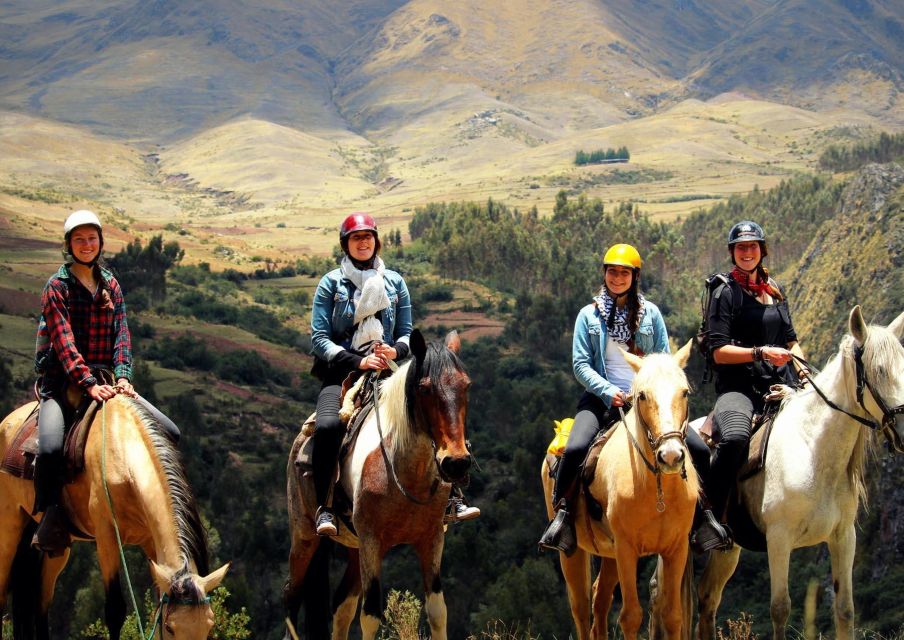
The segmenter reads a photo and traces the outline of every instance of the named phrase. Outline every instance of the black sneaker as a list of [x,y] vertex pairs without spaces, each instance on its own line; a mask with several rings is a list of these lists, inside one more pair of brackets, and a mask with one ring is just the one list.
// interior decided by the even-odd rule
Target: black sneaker
[[569,513],[566,509],[560,508],[555,517],[550,523],[541,538],[538,544],[539,548],[563,552],[567,556],[571,556],[575,551],[577,547],[576,536],[573,523]]
[[466,504],[463,499],[455,497],[450,499],[443,520],[445,524],[474,519],[480,516],[481,512],[479,508],[472,506]]
[[322,508],[316,516],[316,534],[323,536],[334,536],[338,535],[338,530],[335,515],[328,509]]
[[703,515],[702,522],[693,533],[690,540],[691,547],[695,553],[703,553],[712,550],[718,550],[725,551],[731,549],[734,544],[731,531],[729,527],[720,523],[715,517],[711,510],[704,510]]

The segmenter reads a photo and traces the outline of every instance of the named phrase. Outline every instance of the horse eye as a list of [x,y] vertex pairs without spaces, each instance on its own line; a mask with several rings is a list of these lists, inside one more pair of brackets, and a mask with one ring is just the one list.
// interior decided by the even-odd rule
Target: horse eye
[[166,632],[171,635],[175,635],[175,633],[173,627],[170,623],[165,623],[164,627]]
[[648,398],[646,398],[646,394],[644,391],[640,391],[638,395],[638,400],[644,401]]

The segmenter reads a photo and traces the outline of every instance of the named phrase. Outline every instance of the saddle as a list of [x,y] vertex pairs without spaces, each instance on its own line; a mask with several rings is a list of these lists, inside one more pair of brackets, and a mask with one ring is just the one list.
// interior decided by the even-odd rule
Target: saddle
[[[752,421],[752,433],[749,443],[747,459],[739,469],[737,478],[739,482],[746,480],[760,472],[765,466],[769,440],[776,415],[780,406],[780,400],[769,400],[766,404],[763,413],[754,415]],[[721,435],[711,413],[706,418],[699,432],[705,443],[712,449],[721,441]]]
[[[33,481],[35,460],[38,453],[38,430],[39,402],[18,428],[0,465],[0,470],[9,473],[13,476]],[[84,452],[90,427],[99,406],[98,402],[91,400],[84,400],[75,409],[70,425],[66,428],[64,445],[65,481],[70,484],[84,469]]]

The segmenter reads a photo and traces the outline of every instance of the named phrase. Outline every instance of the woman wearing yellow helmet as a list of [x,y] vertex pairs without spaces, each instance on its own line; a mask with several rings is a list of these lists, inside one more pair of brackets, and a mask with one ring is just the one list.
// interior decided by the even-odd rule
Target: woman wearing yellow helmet
[[619,407],[625,407],[634,373],[621,354],[623,349],[638,355],[655,352],[670,352],[666,327],[659,309],[640,293],[641,256],[635,247],[627,244],[616,244],[609,248],[603,259],[603,285],[591,303],[580,310],[575,323],[573,342],[573,372],[585,390],[578,401],[576,416],[558,470],[552,499],[557,513],[540,540],[541,547],[559,550],[569,555],[575,550],[575,538],[569,503],[573,498],[578,471],[592,441],[599,432],[619,419]]

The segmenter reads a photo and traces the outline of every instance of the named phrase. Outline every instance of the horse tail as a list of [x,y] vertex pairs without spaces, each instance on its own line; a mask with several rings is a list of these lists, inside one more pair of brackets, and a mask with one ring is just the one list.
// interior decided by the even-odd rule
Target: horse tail
[[302,585],[303,599],[305,614],[305,637],[309,640],[327,640],[331,637],[330,632],[330,623],[332,609],[330,605],[329,562],[333,545],[333,541],[322,538],[311,560]]
[[28,524],[24,529],[17,548],[10,573],[10,582],[11,612],[14,640],[34,640],[36,636],[36,623],[38,618],[41,593],[41,573],[43,556],[41,552],[31,547],[31,541],[38,524],[29,519]]

